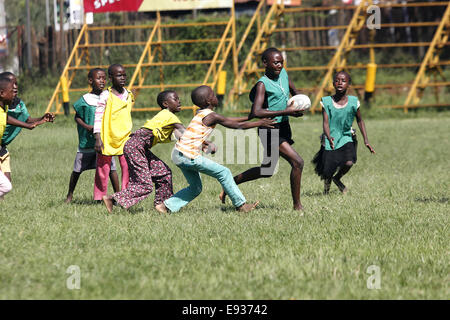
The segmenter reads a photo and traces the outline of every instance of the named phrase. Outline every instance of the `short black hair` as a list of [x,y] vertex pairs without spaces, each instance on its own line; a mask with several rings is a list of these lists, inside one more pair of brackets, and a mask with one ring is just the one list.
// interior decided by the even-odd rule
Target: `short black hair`
[[202,85],[193,90],[191,94],[191,99],[194,104],[195,105],[200,107],[201,108],[205,108],[207,105],[207,99],[206,92],[209,92],[207,91],[212,90],[209,86],[203,85]]
[[12,72],[6,71],[1,73],[0,72],[0,77],[9,77],[11,76],[16,77]]
[[11,81],[8,77],[4,76],[0,76],[0,90],[4,90],[8,85],[12,83],[12,79]]
[[108,68],[108,75],[111,76],[112,76],[112,72],[114,68],[118,67],[122,67],[122,68],[124,67],[120,64],[111,64]]
[[99,72],[99,71],[106,72],[101,68],[94,68],[90,70],[88,74],[88,79],[93,79],[94,75],[94,73]]
[[333,77],[333,82],[334,82],[339,74],[345,74],[347,76],[349,84],[353,83],[352,82],[352,81],[351,77],[349,73],[343,70],[336,72]]
[[267,49],[262,53],[261,58],[262,62],[267,61],[272,53],[280,53],[281,55],[281,51],[274,47],[272,47]]
[[176,92],[172,90],[167,90],[160,92],[157,97],[157,102],[159,106],[163,109],[167,108],[163,105],[163,102],[167,100],[169,94],[174,93],[176,94]]

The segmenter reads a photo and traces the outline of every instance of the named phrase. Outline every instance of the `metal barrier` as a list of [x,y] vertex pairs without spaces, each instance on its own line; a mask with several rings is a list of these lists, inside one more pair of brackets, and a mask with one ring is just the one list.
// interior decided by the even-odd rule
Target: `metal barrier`
[[[311,31],[346,30],[338,46],[306,46],[284,47],[280,45],[275,45],[284,52],[306,51],[335,50],[327,65],[293,66],[286,66],[287,72],[299,72],[319,70],[324,72],[318,83],[311,87],[301,87],[303,91],[312,93],[311,97],[313,101],[311,110],[313,114],[318,108],[318,104],[323,93],[331,94],[333,88],[331,82],[333,73],[342,70],[375,68],[379,69],[394,68],[420,68],[413,82],[403,83],[392,83],[374,84],[373,89],[402,88],[409,88],[409,93],[403,105],[393,105],[379,106],[383,108],[403,108],[405,112],[410,108],[433,106],[434,107],[450,106],[450,104],[439,102],[437,91],[438,87],[448,87],[450,82],[446,81],[442,71],[442,67],[450,64],[450,61],[440,61],[439,56],[445,46],[450,44],[448,40],[450,25],[449,2],[423,2],[377,3],[377,8],[405,8],[416,7],[420,8],[441,7],[447,7],[440,21],[410,22],[381,23],[379,28],[396,28],[437,27],[432,42],[414,42],[374,43],[373,39],[375,30],[371,30],[370,43],[355,44],[361,31],[366,28],[367,10],[373,3],[368,0],[364,0],[357,6],[295,7],[286,7],[274,3],[266,16],[262,26],[258,25],[257,35],[245,60],[241,67],[232,89],[229,94],[229,100],[232,104],[243,94],[249,92],[249,84],[257,80],[263,74],[264,69],[255,67],[260,55],[267,45],[271,36],[277,33],[300,32]],[[278,27],[280,16],[293,13],[322,12],[330,10],[353,10],[352,20],[347,24],[342,25],[303,27]],[[375,64],[375,54],[374,49],[393,48],[401,48],[404,47],[428,47],[428,51],[423,60],[416,63],[403,63]],[[358,49],[370,49],[370,62],[366,64],[348,64],[348,53]],[[436,104],[418,104],[426,87],[435,87]],[[250,23],[263,19],[262,10],[256,10]],[[359,84],[355,84],[351,86],[358,91],[366,86]],[[430,81],[429,72],[434,75],[435,81]],[[441,82],[436,81],[437,76],[442,78]],[[420,89],[420,94],[415,93]],[[240,42],[239,48],[243,46]],[[244,112],[249,110],[238,110]],[[370,84],[366,88],[371,88]]]
[[[61,76],[62,81],[58,82],[47,108],[46,112],[62,113],[61,108],[61,97],[63,93],[61,83],[67,83],[67,92],[86,92],[91,89],[84,87],[75,87],[72,83],[77,72],[84,71],[85,75],[90,68],[108,68],[107,64],[90,64],[91,51],[95,48],[100,49],[122,46],[132,47],[144,46],[138,62],[130,64],[123,63],[124,68],[135,68],[130,80],[127,89],[134,92],[137,100],[141,91],[147,89],[157,89],[161,91],[170,88],[192,88],[202,85],[209,85],[214,89],[217,84],[220,75],[230,53],[235,57],[236,47],[236,36],[234,7],[232,8],[230,18],[226,21],[166,24],[162,23],[160,13],[157,12],[155,24],[149,25],[119,26],[90,26],[84,25],[81,30]],[[209,60],[164,61],[163,45],[197,44],[195,43],[217,43],[215,50]],[[165,83],[163,66],[191,66],[193,65],[208,65],[207,73],[196,83]],[[189,39],[169,40],[163,39],[162,29],[167,28],[194,28],[196,27],[217,27],[224,28],[220,38]],[[145,30],[150,31],[147,41],[107,42],[93,43],[90,38],[89,32],[105,30]],[[150,67],[159,67],[159,81],[155,83],[147,83]],[[134,105],[132,111],[159,111],[160,107],[138,107]],[[195,111],[196,107],[192,105],[182,106],[182,109],[191,109]],[[234,68],[237,72],[237,59],[233,59]]]

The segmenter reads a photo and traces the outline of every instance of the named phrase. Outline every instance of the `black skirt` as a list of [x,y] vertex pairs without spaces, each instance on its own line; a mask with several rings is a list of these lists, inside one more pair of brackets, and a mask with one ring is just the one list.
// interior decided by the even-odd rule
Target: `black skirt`
[[320,149],[313,158],[312,162],[315,168],[315,172],[323,179],[330,179],[334,174],[339,167],[343,166],[346,162],[351,161],[356,164],[357,158],[357,140],[355,134],[353,137],[353,142],[349,142],[340,148],[335,150],[325,150],[325,147],[322,145]]

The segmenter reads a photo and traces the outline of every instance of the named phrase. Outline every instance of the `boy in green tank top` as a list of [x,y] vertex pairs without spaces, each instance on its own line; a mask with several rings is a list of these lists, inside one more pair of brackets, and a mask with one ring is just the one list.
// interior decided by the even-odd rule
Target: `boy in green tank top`
[[[259,118],[273,118],[275,123],[272,129],[261,127],[258,128],[258,134],[264,148],[264,158],[261,166],[252,168],[234,177],[236,184],[239,184],[261,178],[267,178],[273,175],[280,155],[290,163],[291,167],[290,180],[291,192],[294,210],[303,210],[300,198],[301,179],[304,162],[300,155],[290,146],[293,144],[291,128],[289,122],[289,116],[300,117],[303,113],[287,105],[290,94],[295,95],[301,93],[295,87],[294,83],[289,79],[286,71],[283,67],[284,61],[282,54],[277,48],[269,48],[264,51],[261,58],[265,68],[265,74],[258,81],[251,91],[249,99],[253,102],[252,109],[249,119],[254,117]],[[224,204],[226,193],[222,190],[220,198]]]
[[[351,83],[351,78],[349,74],[344,71],[337,72],[333,79],[333,85],[336,91],[335,95],[323,97],[321,100],[323,119],[323,129],[325,140],[321,147],[320,151],[316,154],[313,160],[313,164],[315,164],[315,171],[324,181],[324,194],[328,194],[331,186],[331,180],[335,183],[341,192],[345,194],[348,190],[345,185],[341,182],[341,178],[346,174],[357,160],[357,141],[353,138],[351,127],[355,117],[363,137],[365,145],[371,153],[376,153],[369,143],[364,122],[360,112],[360,104],[357,97],[346,95],[347,91]],[[338,173],[334,174],[339,167]]]

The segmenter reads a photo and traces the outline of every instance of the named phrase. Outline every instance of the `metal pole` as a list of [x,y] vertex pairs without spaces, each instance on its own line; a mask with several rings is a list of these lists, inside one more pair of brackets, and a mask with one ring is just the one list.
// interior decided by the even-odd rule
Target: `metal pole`
[[27,68],[30,70],[32,67],[31,45],[31,32],[30,11],[29,0],[26,0],[27,22],[26,25],[27,49]]
[[47,27],[50,26],[50,15],[49,0],[46,0],[46,25]]
[[63,12],[64,8],[64,0],[60,0],[59,3],[60,3],[59,7],[60,27],[60,65],[61,69],[64,68],[64,22],[63,20],[64,16]]

